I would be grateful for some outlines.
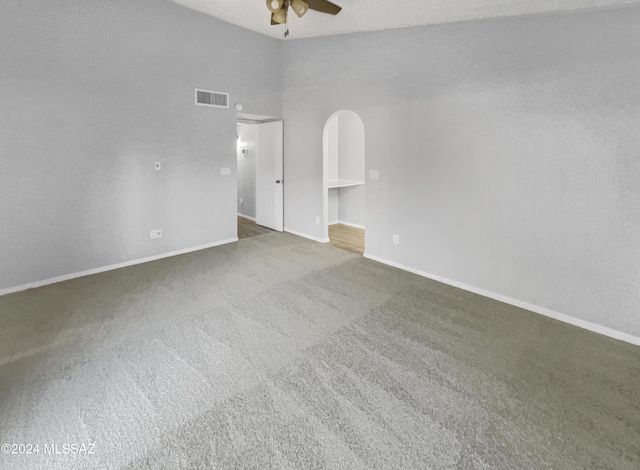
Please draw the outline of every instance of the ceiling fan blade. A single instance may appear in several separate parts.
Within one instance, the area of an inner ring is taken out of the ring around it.
[[[321,12],[326,13],[333,15],[337,15],[341,10],[343,8],[326,0],[304,0],[308,4],[308,8],[314,10]]]

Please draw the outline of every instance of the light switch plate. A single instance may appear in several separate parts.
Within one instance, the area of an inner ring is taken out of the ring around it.
[[[229,168],[221,168],[220,171],[220,175],[225,176],[227,176],[231,174],[231,169]]]
[[[370,178],[371,180],[375,180],[379,179],[379,174],[378,170],[370,170]]]
[[[160,171],[161,169],[161,162],[155,162],[154,167],[156,171]]]

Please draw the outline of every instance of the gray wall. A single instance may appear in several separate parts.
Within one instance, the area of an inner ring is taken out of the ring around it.
[[[326,119],[338,109],[352,109],[364,119],[367,169],[378,169],[381,179],[366,182],[366,251],[374,256],[635,335],[640,335],[640,157],[640,53],[640,7],[611,10],[508,18],[379,32],[286,41],[283,49],[284,75],[283,113],[287,124],[285,151],[287,175],[285,218],[288,228],[322,238],[322,227],[314,224],[314,217],[322,214],[322,132]],[[393,234],[400,234],[400,245],[392,245]]]
[[[231,93],[231,103],[242,101],[248,113],[281,115],[281,42],[200,14],[164,0],[47,0],[3,0],[0,17],[0,282],[0,290],[45,279],[236,237],[236,118],[234,109],[216,109],[194,106],[194,86]],[[149,229],[163,228],[163,239],[149,241]],[[220,177],[220,167],[232,167],[232,176]],[[162,172],[152,170],[155,160],[163,163]]]
[[[240,151],[237,154],[238,201],[237,212],[240,214],[255,218],[256,214],[256,163],[257,141],[257,128],[255,124],[238,123],[237,127],[240,140],[248,151],[247,155],[242,155]],[[244,199],[241,206],[240,198]]]
[[[328,189],[328,223],[331,224],[336,223],[340,220],[339,217],[340,211],[339,213],[340,192],[339,188]]]
[[[361,185],[359,186],[355,186],[340,188],[339,205],[339,212],[338,217],[340,221],[361,226],[365,226],[365,187]]]

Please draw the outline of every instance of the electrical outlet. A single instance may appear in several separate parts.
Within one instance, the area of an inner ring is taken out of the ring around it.
[[[160,171],[161,169],[161,162],[155,162],[154,167],[156,171]]]
[[[371,180],[375,180],[379,179],[379,174],[378,170],[370,170],[369,175],[370,173],[370,178]]]
[[[157,229],[155,230],[151,230],[150,233],[150,239],[154,239],[161,238],[162,236],[162,231],[161,229]]]
[[[318,217],[320,216],[316,217],[316,224],[320,224],[320,217]]]
[[[395,234],[393,236],[393,243],[395,244],[399,244],[399,235]]]
[[[231,169],[227,167],[220,169],[220,175],[225,176],[227,176],[231,174]]]

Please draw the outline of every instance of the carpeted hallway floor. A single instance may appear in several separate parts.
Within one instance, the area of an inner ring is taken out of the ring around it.
[[[286,234],[272,233],[225,246],[114,271],[0,298],[0,443],[41,444],[39,455],[0,455],[0,469],[60,468],[371,469],[638,469],[640,461],[640,348],[617,341],[370,261],[342,250]],[[43,454],[43,444],[91,444],[93,454]]]

